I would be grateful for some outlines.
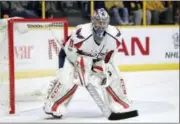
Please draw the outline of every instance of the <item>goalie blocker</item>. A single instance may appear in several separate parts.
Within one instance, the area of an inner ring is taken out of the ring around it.
[[[71,35],[65,44],[59,55],[60,59],[60,68],[57,73],[55,79],[51,83],[45,103],[44,108],[45,113],[53,115],[55,117],[61,117],[67,113],[67,109],[66,108],[71,100],[78,86],[82,86],[86,88],[89,92],[101,110],[104,116],[110,120],[115,120],[128,118],[138,116],[138,112],[132,108],[132,103],[128,100],[127,95],[124,79],[120,77],[113,63],[113,58],[116,52],[115,52],[121,43],[121,34],[119,30],[113,26],[109,25],[109,17],[107,13],[104,9],[98,9],[94,14],[92,18],[92,22],[87,24],[79,25]],[[97,92],[94,87],[98,88],[102,91],[103,95],[103,101]]]

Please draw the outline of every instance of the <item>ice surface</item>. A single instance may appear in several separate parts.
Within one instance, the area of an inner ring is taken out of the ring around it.
[[[43,102],[37,102],[21,103],[21,107],[23,106],[28,109],[23,111],[19,112],[14,115],[0,115],[0,122],[39,122],[62,123],[69,122],[77,123],[81,123],[85,122],[92,123],[94,122],[99,123],[106,123],[135,122],[168,122],[175,123],[179,122],[179,70],[177,71],[161,71],[139,72],[127,72],[122,74],[126,80],[128,94],[130,98],[133,102],[135,107],[139,110],[139,117],[124,120],[116,121],[110,121],[103,117],[99,109],[88,93],[85,89],[80,87],[76,93],[73,99],[68,108],[69,112],[63,118],[59,120],[55,120],[47,119],[49,116],[45,114],[42,110],[42,106]],[[37,79],[38,81],[47,82],[47,79]],[[26,80],[21,80],[18,82],[28,82],[27,78]]]

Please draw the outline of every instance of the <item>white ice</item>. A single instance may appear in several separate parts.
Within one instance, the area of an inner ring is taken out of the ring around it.
[[[152,123],[156,122],[179,123],[179,70],[174,71],[158,71],[136,72],[130,72],[122,73],[126,81],[126,85],[129,97],[133,102],[135,107],[139,112],[139,116],[134,118],[116,121],[110,121],[103,117],[99,109],[88,93],[84,88],[79,88],[74,97],[68,108],[68,114],[63,117],[62,119],[56,120],[47,119],[49,116],[45,114],[42,110],[42,103],[36,102],[30,103],[32,102],[22,104],[21,107],[25,107],[27,109],[20,112],[18,112],[14,115],[0,115],[0,122],[44,122],[63,123],[67,122],[80,123],[84,122],[93,123],[106,123],[135,122],[152,122]],[[16,82],[25,82],[34,83],[35,80],[36,83],[43,82],[48,82],[49,78],[40,78],[42,79],[24,80],[20,80]]]

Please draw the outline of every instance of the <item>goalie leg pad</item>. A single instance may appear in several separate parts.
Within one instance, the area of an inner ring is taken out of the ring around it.
[[[73,83],[74,69],[71,64],[70,64],[68,60],[65,59],[65,62],[63,68],[60,68],[60,69],[55,78],[56,79],[52,81],[52,85],[51,86],[49,91],[48,89],[48,94],[43,110],[44,108],[45,113],[49,113],[55,115],[55,116],[59,116],[63,115],[67,113],[66,108],[66,107],[71,99],[76,90],[78,86],[79,85],[77,85]]]
[[[51,94],[48,98],[45,103],[44,108],[45,113],[55,115],[53,116],[58,116],[65,115],[67,112],[66,107],[70,101],[78,86],[77,85],[73,85],[70,89],[66,89],[65,86],[64,86],[59,83],[58,82],[55,88]]]
[[[110,86],[103,89],[104,99],[106,103],[113,112],[114,113],[118,113],[116,114],[120,113],[122,117],[122,119],[125,118],[133,117],[138,116],[138,114],[137,110],[133,109],[131,101],[128,99],[126,90],[125,86],[124,81],[121,77],[121,79],[116,78],[118,79],[113,80],[113,81],[110,85]],[[110,117],[111,119],[115,118],[114,119],[117,117]],[[115,114],[112,116],[116,116]],[[123,114],[125,115],[122,115]]]
[[[108,105],[109,105],[113,112],[120,112],[127,111],[130,107],[131,109],[131,101],[128,99],[127,94],[125,87],[125,85],[123,79],[120,80],[116,79],[117,80],[113,80],[113,81],[110,85],[110,86],[105,88],[104,93],[105,95],[104,96],[109,98],[105,98],[109,100],[107,101],[106,101]]]

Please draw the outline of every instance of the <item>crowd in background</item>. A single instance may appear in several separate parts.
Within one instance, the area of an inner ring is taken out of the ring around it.
[[[113,25],[142,25],[143,23],[143,5],[144,5],[142,1],[94,1],[94,9],[103,8],[105,8],[108,12],[111,18],[110,23]],[[67,18],[68,21],[70,26],[75,26],[79,24],[85,23],[90,21],[90,15],[91,6],[90,1],[46,1],[45,6],[46,19],[47,18]],[[145,7],[146,9],[146,25],[172,24],[179,24],[180,16],[180,1],[146,1]],[[27,18],[42,18],[42,2],[40,1],[0,1],[0,18],[14,17],[15,16]]]

